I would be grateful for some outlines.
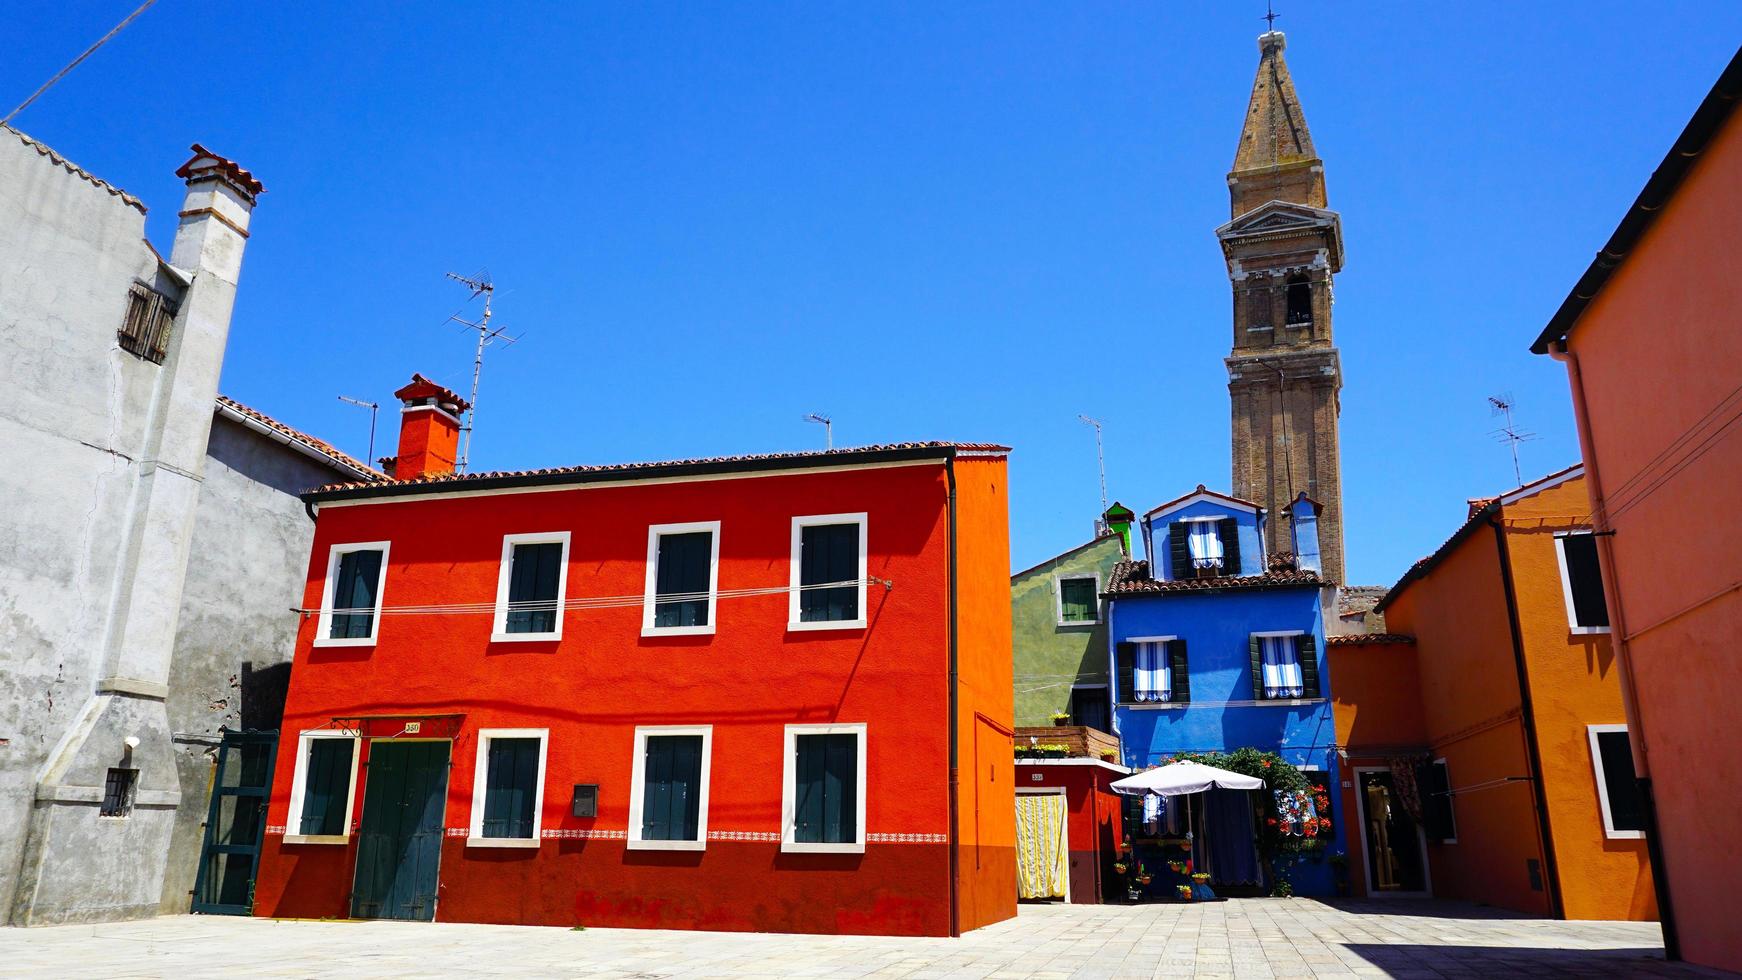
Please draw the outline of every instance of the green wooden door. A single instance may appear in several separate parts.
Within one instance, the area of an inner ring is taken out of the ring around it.
[[[430,921],[434,916],[446,796],[450,744],[445,741],[413,742],[373,741],[370,748],[353,892],[352,915],[361,918],[384,918]]]
[[[239,732],[223,730],[191,908],[194,913],[245,915],[251,914],[254,885],[277,744],[277,732]]]

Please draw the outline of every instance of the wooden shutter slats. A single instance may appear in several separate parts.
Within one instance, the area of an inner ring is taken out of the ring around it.
[[[1301,670],[1303,683],[1302,698],[1317,698],[1321,696],[1316,643],[1314,637],[1308,633],[1295,637],[1297,658]]]
[[[1190,699],[1190,689],[1186,642],[1182,639],[1175,639],[1167,643],[1168,664],[1171,677],[1171,700],[1176,703],[1188,703]]]
[[[1237,521],[1233,518],[1223,518],[1218,521],[1218,536],[1222,544],[1224,553],[1222,573],[1231,576],[1241,575],[1241,561]]]
[[[1172,578],[1177,580],[1195,577],[1195,571],[1192,565],[1188,541],[1189,531],[1187,523],[1182,521],[1176,521],[1169,525],[1170,556],[1172,567]]]
[[[1262,638],[1253,634],[1249,639],[1250,669],[1254,700],[1262,700],[1266,698],[1262,664]]]

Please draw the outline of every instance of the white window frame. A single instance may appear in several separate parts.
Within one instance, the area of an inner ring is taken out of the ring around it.
[[[866,723],[838,723],[834,724],[790,724],[785,726],[782,801],[781,851],[789,853],[864,853],[867,836],[866,819],[866,805],[868,730]],[[827,735],[832,734],[852,734],[857,736],[856,769],[856,840],[852,842],[830,843],[796,842],[795,837],[796,778],[796,738],[801,735]]]
[[[1113,677],[1109,685],[1111,707],[1141,710],[1171,707],[1183,707],[1190,702],[1141,702],[1116,700],[1120,697],[1129,698],[1134,696],[1134,691],[1115,691],[1114,686],[1119,679],[1120,668],[1117,659],[1117,651],[1118,643],[1127,643],[1135,645],[1146,643],[1161,643],[1166,657],[1166,644],[1180,639],[1179,635],[1144,635],[1127,637],[1113,644]],[[1171,671],[1171,658],[1165,668]],[[1170,699],[1172,695],[1170,674]]]
[[[289,844],[344,844],[349,841],[354,813],[361,741],[360,737],[341,731],[331,729],[303,730],[299,735],[284,843]],[[344,833],[337,835],[310,835],[290,830],[300,831],[305,794],[309,752],[315,739],[348,739],[353,743],[345,809]]]
[[[1578,624],[1564,542],[1567,538],[1579,535],[1594,535],[1592,530],[1555,532],[1554,537],[1556,555],[1560,573],[1569,632],[1573,634],[1584,635],[1606,634],[1611,632],[1611,626],[1584,626]],[[1601,559],[1599,555],[1599,583],[1603,590],[1605,602],[1607,598],[1607,584],[1601,581]]]
[[[1586,726],[1605,837],[1609,839],[1643,839],[1646,833],[1641,830],[1627,830],[1615,828],[1608,794],[1606,777],[1598,739],[1599,733],[1628,732],[1626,724],[1591,724]]]
[[[719,558],[721,533],[721,520],[650,525],[648,533],[648,552],[646,564],[643,609],[642,636],[710,635],[716,633],[717,621]],[[659,540],[662,535],[700,532],[711,531],[711,548],[708,605],[708,623],[704,626],[655,627],[657,574]]]
[[[555,532],[535,532],[504,535],[499,573],[499,580],[494,610],[491,643],[561,640],[566,609],[566,581],[570,549],[571,532],[567,531]],[[511,633],[506,630],[512,573],[513,550],[517,545],[558,543],[562,545],[557,594],[557,603],[554,631],[538,633]]]
[[[861,629],[867,626],[868,570],[868,515],[864,512],[824,515],[800,516],[792,518],[790,564],[789,617],[787,629],[791,631]],[[840,525],[855,524],[859,527],[858,540],[857,587],[859,616],[853,620],[803,622],[800,618],[802,565],[801,558],[803,529],[807,527]]]
[[[1304,693],[1298,697],[1283,697],[1271,698],[1264,696],[1261,686],[1253,691],[1253,699],[1257,704],[1266,705],[1272,704],[1293,705],[1320,700],[1328,700],[1321,694],[1318,698],[1309,697]],[[1248,635],[1257,638],[1272,637],[1296,637],[1310,635],[1308,630],[1295,629],[1287,630],[1254,631]],[[1315,643],[1314,657],[1317,655],[1317,644]],[[1323,688],[1323,682],[1321,678],[1321,693]],[[1298,645],[1297,648],[1297,667],[1298,665]]]
[[[705,851],[708,835],[708,818],[711,769],[712,725],[693,726],[637,726],[634,731],[634,740],[627,848],[637,850]],[[697,839],[693,840],[650,840],[642,838],[644,815],[646,743],[649,736],[698,736],[702,738],[702,750],[698,799]]]
[[[1059,573],[1054,576],[1055,610],[1056,625],[1065,628],[1092,628],[1102,623],[1102,612],[1099,600],[1101,592],[1101,580],[1098,570],[1091,573]],[[1095,600],[1094,607],[1094,618],[1090,620],[1068,620],[1064,618],[1063,601],[1063,583],[1068,580],[1074,580],[1093,579]]]
[[[1455,809],[1455,795],[1452,791],[1449,763],[1445,757],[1438,757],[1431,760],[1429,764],[1442,766],[1446,774],[1447,806],[1451,819],[1452,836],[1442,840],[1429,840],[1433,843],[1449,845],[1458,844],[1458,821]]]
[[[354,647],[375,645],[380,629],[390,546],[390,541],[338,543],[330,547],[315,640],[314,647]],[[341,558],[347,554],[378,549],[382,555],[380,571],[376,589],[376,603],[369,636],[353,638],[330,638],[334,607],[334,595]]]
[[[466,846],[489,848],[537,848],[541,845],[544,795],[547,767],[549,728],[489,728],[478,730],[473,788]],[[498,738],[537,738],[539,742],[538,774],[535,786],[532,836],[528,838],[487,838],[482,835],[482,824],[484,817],[489,743]]]

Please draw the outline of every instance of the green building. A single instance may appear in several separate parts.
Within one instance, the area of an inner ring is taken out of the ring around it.
[[[1130,553],[1130,530],[1135,514],[1116,502],[1105,514],[1105,530],[1093,540],[1011,576],[1015,689],[1015,721],[1018,726],[1052,725],[1054,713],[1069,714],[1072,723],[1111,732],[1107,669],[1107,631],[1100,594],[1110,580],[1113,566]]]

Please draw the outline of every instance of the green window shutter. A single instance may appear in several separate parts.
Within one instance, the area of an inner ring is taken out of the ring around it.
[[[1297,658],[1301,670],[1303,683],[1302,698],[1319,698],[1321,694],[1316,641],[1310,633],[1295,637]]]
[[[1190,699],[1190,691],[1186,643],[1183,639],[1168,641],[1167,648],[1172,689],[1171,700],[1176,703],[1188,703]]]
[[[367,611],[348,613],[336,613],[331,616],[329,638],[367,638],[372,632],[376,597],[380,582],[382,552],[373,550],[346,552],[340,558],[337,583],[334,592],[333,605],[335,609],[354,609]]]
[[[309,740],[309,752],[305,773],[303,802],[299,833],[307,835],[340,835],[345,833],[344,820],[350,783],[353,742],[347,738],[318,738]]]
[[[1218,521],[1218,535],[1224,551],[1223,573],[1232,576],[1241,575],[1241,563],[1237,521],[1233,518],[1224,518]]]
[[[1252,634],[1249,638],[1250,666],[1253,694],[1254,700],[1261,700],[1265,699],[1262,664],[1262,641],[1260,637]]]
[[[487,757],[486,793],[481,835],[487,838],[531,838],[533,834],[534,807],[537,776],[539,740],[535,738],[496,738],[490,740]]]
[[[656,555],[656,582],[655,627],[708,626],[708,600],[706,595],[710,590],[710,568],[712,560],[712,531],[661,534]],[[657,598],[663,596],[677,596],[669,600]]]
[[[800,560],[800,585],[807,586],[858,580],[859,524],[804,526],[801,531]],[[827,621],[851,621],[859,618],[857,585],[825,589],[807,588],[799,594],[800,622]]]
[[[1061,620],[1068,623],[1083,623],[1094,622],[1098,617],[1096,583],[1093,578],[1069,578],[1059,580]]]
[[[1189,530],[1187,523],[1182,521],[1176,521],[1169,526],[1170,554],[1173,579],[1185,579],[1195,577],[1188,544]],[[1152,575],[1158,570],[1152,569]]]
[[[548,633],[556,630],[559,581],[563,546],[558,542],[514,545],[510,560],[509,610],[505,618],[506,633]],[[539,603],[535,606],[517,605]]]
[[[1118,702],[1124,704],[1133,703],[1136,643],[1122,642],[1116,646],[1116,681],[1118,685]]]
[[[816,734],[796,736],[794,840],[800,843],[852,843],[857,840],[857,763],[858,737],[853,734]]]
[[[643,776],[643,801],[642,840],[698,840],[702,736],[697,735],[648,736],[646,743]]]

